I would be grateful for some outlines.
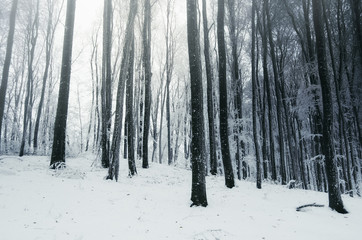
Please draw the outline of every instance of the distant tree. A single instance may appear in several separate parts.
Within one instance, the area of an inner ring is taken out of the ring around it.
[[[60,81],[57,110],[55,119],[54,130],[54,135],[52,151],[50,164],[50,168],[55,169],[62,166],[65,162],[66,129],[67,118],[68,112],[69,90],[70,80],[71,75],[72,53],[73,40],[74,24],[75,14],[76,0],[68,0],[67,5],[66,18],[64,34],[63,49],[61,72]]]
[[[219,53],[219,84],[220,106],[220,130],[221,146],[222,158],[224,169],[225,179],[225,183],[228,188],[233,188],[235,184],[234,181],[234,176],[230,154],[229,142],[228,135],[228,105],[227,90],[226,67],[226,55],[224,21],[225,11],[225,7],[224,0],[218,0],[217,30],[217,37]]]
[[[206,207],[208,205],[207,201],[206,190],[205,174],[206,168],[205,170],[206,155],[204,151],[205,137],[204,127],[203,104],[202,72],[201,61],[200,45],[198,24],[197,15],[197,7],[196,0],[187,0],[187,29],[188,49],[191,84],[192,132],[191,152],[192,176],[192,187],[191,196],[192,206],[202,206]]]
[[[258,189],[261,189],[261,182],[262,184],[261,177],[261,165],[260,154],[258,137],[257,124],[257,85],[256,80],[255,47],[256,36],[255,19],[255,13],[256,9],[255,2],[257,0],[253,0],[252,3],[252,36],[251,60],[252,74],[252,108],[253,130],[253,136],[255,152],[256,160],[256,184]]]
[[[32,116],[34,85],[34,69],[35,51],[39,34],[39,0],[37,0],[35,8],[35,15],[33,12],[33,4],[32,0],[29,4],[30,9],[29,10],[29,16],[26,34],[26,38],[28,59],[28,69],[26,89],[25,94],[25,98],[23,120],[23,131],[20,149],[19,156],[23,156],[25,149],[26,138],[27,132],[29,135],[29,146],[30,144],[31,134]]]
[[[0,90],[0,139],[1,137],[1,132],[4,113],[5,105],[5,100],[8,82],[9,74],[9,70],[11,62],[12,52],[14,39],[15,25],[18,0],[13,0],[10,16],[9,32],[8,35],[6,53],[3,69],[2,74],[2,80]],[[1,151],[1,140],[0,142],[0,153]]]
[[[168,160],[168,165],[172,164],[173,160],[172,141],[171,117],[170,86],[172,78],[174,66],[175,45],[172,26],[172,17],[174,0],[167,0],[166,21],[166,34],[165,38],[166,42],[166,95],[166,109],[167,131],[167,138]]]
[[[335,160],[335,154],[333,132],[333,103],[330,79],[328,72],[326,52],[324,30],[322,15],[323,15],[322,6],[322,2],[318,0],[313,0],[312,2],[314,29],[315,27],[316,43],[316,48],[318,64],[318,69],[322,92],[323,114],[323,118],[324,122],[323,127],[322,149],[325,159],[328,188],[329,202],[329,207],[334,210],[340,213],[348,213],[344,207],[340,192],[338,171]]]
[[[133,104],[133,92],[134,58],[135,52],[134,35],[131,43],[130,54],[127,73],[128,71],[127,78],[126,97],[127,101],[126,108],[126,116],[127,120],[126,122],[127,126],[124,130],[127,131],[126,138],[127,136],[128,156],[129,175],[132,176],[136,174],[137,174],[135,159],[135,131],[134,127]]]
[[[42,79],[42,85],[40,99],[37,111],[37,115],[34,130],[34,137],[33,141],[34,153],[37,154],[38,144],[38,138],[40,125],[40,121],[43,110],[44,103],[45,97],[45,92],[49,75],[49,70],[51,63],[55,34],[56,29],[59,22],[60,16],[60,10],[57,14],[55,11],[55,5],[56,1],[52,0],[47,0],[47,9],[48,13],[47,20],[48,18],[45,40],[45,64],[44,71]]]
[[[210,50],[209,35],[209,30],[207,16],[207,9],[206,0],[203,0],[202,5],[203,24],[204,42],[205,68],[206,66],[207,89],[207,105],[208,117],[209,137],[210,159],[210,172],[213,176],[217,174],[217,165],[215,137],[215,125],[214,114],[213,91],[213,70],[211,64]]]
[[[119,168],[120,146],[121,142],[122,126],[124,95],[125,86],[129,65],[131,53],[132,43],[134,40],[134,23],[137,12],[138,2],[133,0],[130,0],[130,8],[126,26],[125,39],[123,49],[123,54],[122,58],[117,91],[116,111],[115,114],[114,131],[111,149],[111,165],[109,168],[107,179],[111,179],[115,178],[116,182],[118,180]]]
[[[280,80],[279,78],[280,74],[277,67],[276,53],[275,46],[272,33],[272,22],[270,14],[270,7],[269,0],[264,0],[265,12],[267,20],[267,23],[265,31],[267,31],[270,48],[270,54],[272,62],[272,66],[274,77],[274,81],[276,100],[276,110],[278,133],[279,147],[281,180],[283,185],[287,184],[286,162],[285,158],[284,135],[283,131],[282,114],[282,110],[281,87]],[[269,107],[272,108],[271,104]]]
[[[150,0],[145,0],[144,13],[144,22],[142,35],[143,43],[143,64],[145,79],[145,90],[144,119],[143,124],[144,122],[143,135],[143,150],[142,157],[143,155],[142,168],[149,168],[148,151],[148,140],[150,128],[151,104],[151,99],[152,95],[151,90],[151,80],[152,76],[151,69],[151,7]]]
[[[236,6],[235,4],[235,0],[227,0],[228,7],[229,13],[229,31],[231,46],[231,73],[234,99],[234,105],[235,129],[234,127],[236,146],[236,153],[235,155],[237,176],[239,180],[241,179],[242,163],[245,169],[247,166],[243,160],[245,154],[245,144],[240,135],[243,129],[241,122],[243,115],[242,107],[243,93],[242,81],[240,77],[239,70],[239,65],[238,42],[236,24],[236,15],[235,10]],[[243,177],[244,179],[248,176],[243,169]]]

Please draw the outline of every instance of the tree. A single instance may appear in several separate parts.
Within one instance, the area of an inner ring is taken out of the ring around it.
[[[37,154],[38,142],[38,136],[40,124],[40,119],[42,114],[45,96],[46,85],[48,80],[50,64],[52,56],[53,47],[56,28],[59,22],[60,15],[60,11],[56,16],[53,16],[54,12],[55,4],[55,0],[47,0],[48,19],[45,40],[45,65],[42,82],[42,86],[40,99],[38,107],[36,121],[34,129],[34,137],[33,141],[34,153]]]
[[[215,140],[216,142],[215,135],[215,128],[213,100],[213,76],[211,62],[210,54],[209,31],[207,16],[207,10],[206,0],[203,0],[202,5],[203,24],[204,42],[205,68],[206,66],[207,89],[207,105],[208,117],[209,137],[210,159],[210,172],[213,176],[217,174],[217,164],[216,151]]]
[[[192,165],[192,187],[191,196],[192,206],[202,206],[206,207],[208,205],[206,193],[205,170],[205,166],[206,158],[203,145],[205,144],[203,106],[203,102],[202,75],[200,45],[197,15],[197,7],[196,0],[187,0],[187,29],[188,49],[191,83],[191,97],[192,119],[192,141],[191,145],[192,157],[191,161]]]
[[[143,41],[143,64],[145,79],[145,90],[144,119],[143,124],[144,122],[143,137],[143,152],[142,157],[143,155],[142,168],[149,168],[148,157],[148,141],[150,125],[151,105],[151,80],[152,76],[151,69],[151,7],[150,0],[145,0],[144,13],[144,22],[142,35]]]
[[[101,142],[102,150],[102,166],[105,168],[109,167],[109,157],[110,145],[109,136],[111,128],[112,97],[112,80],[111,57],[111,52],[112,32],[111,28],[112,20],[112,0],[104,0],[103,23],[103,44],[102,67],[102,87],[101,91],[102,117],[102,138]]]
[[[134,35],[132,41],[130,51],[131,51],[130,56],[128,68],[127,84],[126,91],[126,97],[127,101],[126,108],[126,116],[127,120],[126,122],[127,126],[124,131],[127,131],[126,138],[127,136],[128,156],[129,176],[133,176],[133,175],[137,174],[136,166],[135,161],[135,131],[134,127],[133,104],[133,86],[134,64],[134,58],[135,52]]]
[[[312,3],[313,13],[313,17],[316,39],[316,48],[318,64],[318,70],[322,91],[323,115],[324,122],[323,127],[322,150],[324,154],[327,176],[329,203],[329,207],[334,210],[340,213],[348,213],[344,207],[340,192],[338,172],[335,160],[335,154],[333,132],[333,106],[332,93],[330,79],[328,72],[325,42],[324,29],[322,15],[322,3],[318,0],[313,0]]]
[[[236,152],[235,156],[236,162],[236,168],[237,176],[240,181],[241,178],[241,162],[245,163],[243,160],[245,153],[245,145],[244,140],[240,139],[240,135],[243,129],[241,121],[242,117],[242,104],[243,92],[242,83],[239,72],[238,44],[236,28],[235,0],[228,0],[229,20],[229,32],[231,43],[231,68],[232,84],[234,92],[234,102],[235,120],[236,126],[234,130],[235,134],[236,148]],[[243,174],[243,178],[246,179],[246,174]]]
[[[26,38],[28,54],[28,69],[25,100],[24,106],[23,125],[23,131],[19,156],[23,156],[24,152],[26,139],[27,129],[29,126],[29,146],[30,144],[31,135],[32,115],[33,100],[34,86],[34,68],[33,64],[35,59],[35,50],[39,33],[39,0],[37,0],[35,15],[33,19],[33,9],[32,2],[28,3],[30,4],[29,20],[27,28]]]
[[[228,104],[227,91],[226,68],[226,54],[224,26],[225,7],[224,0],[218,0],[217,30],[217,38],[219,53],[219,84],[220,106],[220,131],[221,147],[223,166],[224,164],[225,183],[228,188],[234,188],[234,175],[231,161],[228,136]]]
[[[122,58],[117,91],[116,111],[115,114],[114,131],[111,149],[111,165],[109,168],[107,179],[111,179],[115,178],[116,182],[118,180],[119,168],[119,161],[122,127],[123,110],[124,94],[125,84],[127,76],[131,54],[131,50],[132,44],[134,37],[134,23],[138,5],[137,1],[130,0],[130,8],[127,23],[125,35],[125,39],[123,49],[123,54]]]
[[[276,97],[277,119],[279,136],[278,137],[279,141],[280,157],[280,168],[281,172],[282,184],[285,185],[287,180],[286,165],[285,161],[284,144],[284,138],[282,122],[282,113],[281,106],[282,108],[281,95],[281,88],[279,76],[280,74],[277,69],[276,56],[274,42],[272,32],[272,28],[269,5],[269,0],[264,0],[265,11],[267,19],[267,23],[265,31],[268,31],[268,36],[270,48],[270,53],[272,62],[272,66],[274,75],[274,81]]]
[[[257,126],[257,88],[256,77],[255,56],[255,33],[256,35],[255,26],[255,10],[256,12],[255,1],[257,0],[253,0],[252,3],[252,41],[251,55],[252,79],[252,107],[253,129],[253,137],[255,150],[256,164],[256,180],[257,188],[261,190],[261,167],[260,154],[258,137]]]
[[[2,80],[0,90],[0,138],[1,136],[1,132],[4,113],[6,92],[8,83],[9,74],[9,70],[11,62],[12,53],[14,38],[16,15],[17,10],[18,0],[13,0],[10,16],[10,24],[7,42],[6,54],[3,69],[2,76]],[[0,152],[1,150],[1,140],[0,142]]]
[[[58,99],[58,103],[55,121],[54,126],[54,132],[53,145],[50,164],[50,168],[54,169],[65,166],[65,156],[66,134],[66,127],[68,111],[69,89],[71,73],[73,37],[74,27],[76,0],[68,0],[67,5],[66,18],[64,34],[63,49],[61,72]]]
[[[166,25],[166,34],[165,38],[166,42],[166,109],[167,131],[167,138],[168,160],[168,165],[172,164],[173,160],[172,147],[171,121],[170,90],[170,86],[172,78],[174,65],[174,55],[175,49],[174,51],[175,46],[173,37],[171,7],[173,12],[174,0],[167,0]]]

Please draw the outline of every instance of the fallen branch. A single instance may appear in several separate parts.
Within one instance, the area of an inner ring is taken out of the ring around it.
[[[309,207],[324,207],[324,205],[313,203],[312,204],[308,204],[300,206],[296,208],[296,211],[300,211],[304,208]]]

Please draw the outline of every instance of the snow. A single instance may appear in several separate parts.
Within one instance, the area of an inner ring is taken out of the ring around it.
[[[362,199],[343,196],[344,203],[350,213],[346,215],[339,214],[326,207],[319,208],[311,207],[298,212],[295,207],[314,202],[328,206],[327,194],[310,191],[291,189],[276,185],[264,184],[261,190],[256,189],[254,182],[236,181],[237,186],[233,189],[229,189],[224,186],[224,179],[220,176],[207,176],[207,191],[209,204],[208,208],[198,207],[190,208],[191,171],[152,163],[149,169],[141,169],[138,165],[138,175],[132,178],[127,177],[127,169],[126,160],[122,161],[119,182],[104,180],[107,170],[92,166],[94,156],[87,155],[72,159],[67,159],[67,169],[55,171],[48,169],[49,157],[30,156],[21,158],[10,156],[0,156],[0,235],[2,240],[25,239],[76,239],[193,239],[199,240],[222,239],[306,239],[310,240],[317,239],[360,239],[362,218]]]

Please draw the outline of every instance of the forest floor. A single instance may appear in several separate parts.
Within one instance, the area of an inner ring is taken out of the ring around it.
[[[190,208],[191,172],[183,169],[155,164],[151,164],[149,169],[138,168],[138,175],[132,178],[127,177],[127,164],[122,162],[119,182],[104,180],[107,170],[92,166],[94,156],[84,156],[67,160],[67,168],[62,170],[48,170],[49,158],[33,156],[23,157],[0,156],[0,239],[5,240],[25,239],[30,240],[72,239],[76,240],[141,239],[164,239],[227,240],[231,239],[302,240],[322,240],[361,239],[362,231],[362,199],[343,196],[344,203],[350,214],[342,215],[328,209],[328,197],[326,193],[293,189],[270,184],[263,184],[263,189],[257,190],[254,183],[245,181],[236,181],[237,186],[233,189],[225,188],[223,176],[207,176],[207,190],[209,206],[207,208],[199,207]],[[326,207],[308,207],[297,213],[296,207],[311,203],[322,204]]]

